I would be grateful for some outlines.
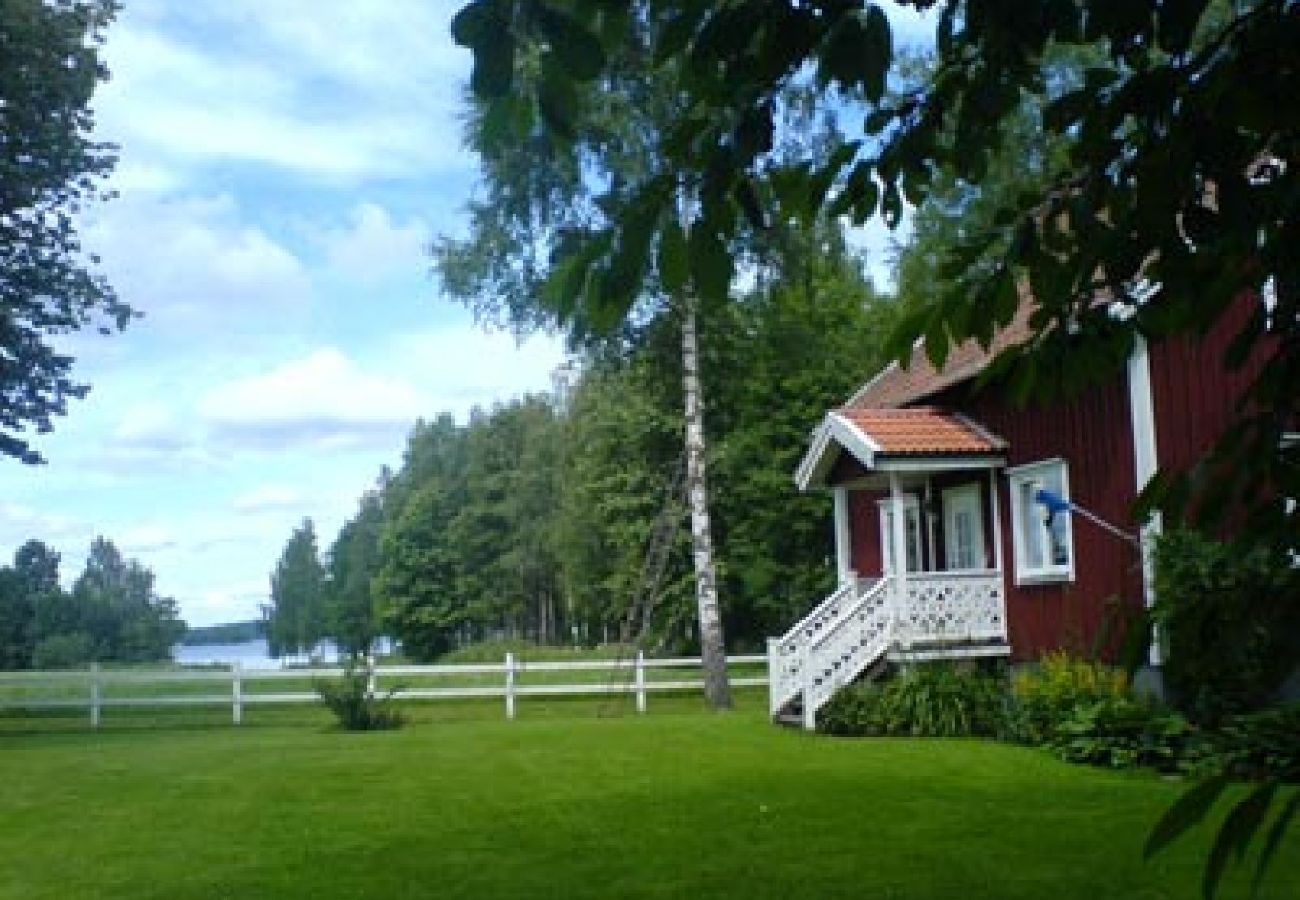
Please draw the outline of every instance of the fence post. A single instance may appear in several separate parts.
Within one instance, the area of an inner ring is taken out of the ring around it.
[[[232,718],[233,724],[238,725],[242,723],[242,681],[241,677],[242,667],[240,661],[236,660],[231,664],[232,680]]]
[[[90,694],[90,716],[92,728],[99,728],[101,717],[101,701],[100,668],[98,662],[92,662],[90,668],[91,675]]]
[[[366,657],[367,675],[367,698],[372,699],[376,696],[377,690],[377,677],[375,663],[375,658],[372,652],[368,652]]]
[[[505,698],[507,718],[513,720],[515,716],[515,660],[513,652],[507,652],[505,660]]]
[[[645,671],[643,651],[638,650],[635,663],[636,708],[638,713],[645,713],[647,704]]]

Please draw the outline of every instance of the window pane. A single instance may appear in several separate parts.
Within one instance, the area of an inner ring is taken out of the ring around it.
[[[1022,529],[1023,549],[1025,554],[1024,567],[1030,569],[1039,569],[1044,566],[1043,539],[1043,524],[1044,508],[1034,499],[1038,485],[1037,481],[1027,480],[1020,483],[1020,505]]]

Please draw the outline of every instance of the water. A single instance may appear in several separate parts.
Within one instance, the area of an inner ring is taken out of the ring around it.
[[[266,640],[260,638],[246,642],[203,645],[178,645],[173,648],[173,658],[177,663],[194,665],[209,664],[219,664],[232,665],[238,662],[242,668],[280,668],[283,661],[306,662],[304,657],[291,657],[284,661],[270,657]],[[319,660],[329,664],[337,661],[337,649],[331,644],[325,643],[320,647]]]

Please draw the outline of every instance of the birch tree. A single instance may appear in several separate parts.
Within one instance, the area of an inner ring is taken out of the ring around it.
[[[629,248],[642,258],[641,271],[608,272],[612,283],[631,278],[607,296],[589,297],[575,277],[586,273],[579,260],[565,254],[566,246],[604,225],[615,211],[638,216],[618,186],[638,181],[657,166],[666,120],[676,98],[673,71],[651,66],[647,47],[657,24],[622,16],[598,17],[597,27],[623,33],[631,51],[622,56],[618,70],[600,84],[576,87],[562,75],[585,67],[592,47],[574,20],[562,14],[552,22],[560,52],[538,59],[519,58],[505,71],[476,74],[476,88],[486,79],[530,85],[497,106],[471,105],[467,138],[483,164],[484,196],[470,204],[471,234],[467,240],[442,239],[434,247],[435,266],[445,291],[467,303],[481,317],[522,330],[561,326],[575,346],[634,345],[640,328],[662,315],[680,322],[685,452],[700,644],[707,701],[716,709],[731,705],[708,504],[704,398],[698,367],[701,308],[727,302],[732,274],[731,258],[710,223],[689,219],[691,185],[662,183],[673,202],[662,242]],[[490,17],[471,15],[458,18],[452,28],[461,40],[495,24]],[[627,302],[604,302],[627,290]]]

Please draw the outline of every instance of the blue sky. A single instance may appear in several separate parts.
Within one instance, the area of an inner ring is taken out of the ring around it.
[[[109,32],[105,56],[114,77],[96,96],[99,135],[122,146],[113,184],[121,197],[90,212],[82,235],[122,297],[145,314],[119,336],[80,334],[65,342],[92,393],[36,443],[49,465],[34,468],[0,460],[0,555],[6,558],[29,536],[44,539],[62,552],[65,582],[81,571],[91,538],[100,533],[156,571],[159,592],[176,598],[191,625],[254,617],[267,595],[269,574],[293,525],[311,516],[326,546],[384,463],[396,466],[413,420],[447,410],[456,414],[549,386],[550,372],[564,361],[560,341],[542,335],[519,345],[508,335],[486,333],[436,291],[423,249],[436,234],[457,232],[476,180],[474,160],[460,145],[459,107],[471,59],[449,38],[448,23],[459,3],[428,0],[225,0],[221,3],[130,0]]]

